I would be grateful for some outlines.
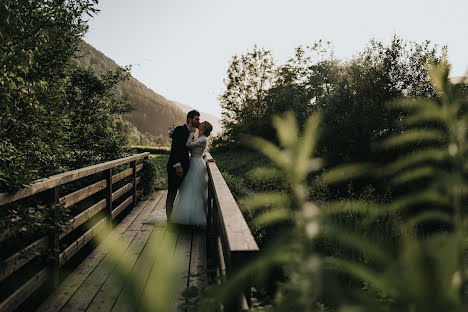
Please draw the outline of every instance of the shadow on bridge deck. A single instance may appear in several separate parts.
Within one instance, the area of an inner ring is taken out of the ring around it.
[[[153,212],[164,209],[167,191],[160,191],[155,193],[131,211],[113,231],[119,238],[120,245],[124,247],[121,256],[126,258],[133,266],[132,271],[138,278],[149,280],[152,275],[157,273],[159,267],[157,257],[151,257],[150,250],[147,243],[151,241],[161,242],[162,247],[168,244],[162,244],[167,236],[168,231],[174,231],[170,247],[166,247],[168,253],[174,254],[179,261],[175,282],[176,286],[175,306],[185,302],[180,293],[189,286],[195,286],[200,289],[206,286],[206,235],[203,231],[192,229],[169,229],[166,225],[155,226],[141,223]],[[128,301],[127,292],[116,271],[115,264],[111,260],[110,245],[101,244],[79,265],[39,307],[36,311],[134,311],[132,304]],[[142,283],[142,289],[137,290],[143,294],[151,291],[146,283]]]

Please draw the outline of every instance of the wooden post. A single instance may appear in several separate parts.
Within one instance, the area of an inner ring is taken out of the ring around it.
[[[256,254],[256,252],[231,252],[231,263],[230,270],[231,270],[230,274],[234,275],[242,269],[245,265],[249,263]],[[251,302],[251,295],[252,277],[250,277],[243,289],[238,289],[236,296],[236,304],[238,311],[242,311],[250,306]]]
[[[60,246],[59,235],[58,231],[54,228],[49,230],[49,247],[51,251],[51,255],[52,259],[50,264],[51,278],[52,285],[54,288],[58,286],[60,277],[59,273],[59,264]],[[60,197],[60,193],[59,186],[50,189],[50,197],[49,201],[52,206],[58,204]],[[54,207],[52,213],[52,217],[56,222],[57,216],[56,206]]]
[[[136,192],[136,186],[137,188],[136,181],[137,176],[136,165],[136,161],[132,161],[131,163],[131,167],[133,170],[133,203],[135,208],[137,203]]]
[[[226,301],[223,304],[225,312],[237,312],[249,310],[250,303],[251,297],[251,281],[247,281],[247,284],[241,288],[233,289]],[[251,258],[252,255],[248,252],[231,252],[229,259],[230,263],[226,263],[226,270],[227,268],[226,276],[228,280],[235,276]]]
[[[105,175],[107,183],[106,196],[106,204],[107,208],[106,210],[110,228],[111,228],[112,224],[112,191],[113,193],[112,186],[112,177],[113,173],[112,172],[112,168],[106,170]]]

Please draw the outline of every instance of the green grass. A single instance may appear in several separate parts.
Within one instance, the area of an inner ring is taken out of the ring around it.
[[[269,181],[261,180],[254,175],[250,174],[250,170],[260,167],[269,167],[273,166],[272,162],[264,156],[254,151],[243,149],[238,149],[225,152],[216,153],[211,153],[220,170],[234,197],[238,200],[244,196],[252,195],[254,193],[268,191],[281,191],[287,188],[287,186],[283,180],[270,180]]]
[[[167,189],[167,173],[166,169],[167,163],[169,156],[168,154],[157,154],[155,155],[151,154],[148,161],[152,162],[156,169],[154,185],[155,190],[163,190]]]
[[[270,160],[257,152],[252,151],[243,149],[236,149],[225,152],[219,153],[211,153],[217,164],[220,170],[228,172],[233,175],[238,176],[244,176],[251,170],[257,167],[264,166],[271,166],[272,164]]]

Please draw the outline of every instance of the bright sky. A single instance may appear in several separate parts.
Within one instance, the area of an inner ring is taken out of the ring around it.
[[[125,0],[99,0],[100,13],[90,21],[90,28],[85,40],[121,65],[133,65],[132,75],[158,93],[168,98],[219,116],[221,111],[216,97],[224,91],[223,80],[232,55],[244,53],[256,44],[272,51],[276,60],[282,62],[292,56],[294,48],[300,45],[310,45],[320,39],[332,42],[337,57],[347,59],[364,48],[369,39],[375,38],[388,43],[395,33],[405,39],[420,42],[428,40],[441,45],[448,45],[450,61],[453,67],[452,76],[463,76],[468,69],[468,0],[354,0],[283,0]]]

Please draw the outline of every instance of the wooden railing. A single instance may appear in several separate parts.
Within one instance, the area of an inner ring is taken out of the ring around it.
[[[15,273],[40,255],[49,255],[52,260],[25,282],[3,299],[0,303],[0,311],[14,311],[27,299],[48,280],[52,280],[56,284],[58,280],[59,269],[61,268],[100,231],[104,228],[106,223],[110,223],[126,208],[130,205],[136,206],[136,190],[141,178],[136,175],[143,167],[142,163],[136,164],[141,160],[148,157],[150,153],[142,153],[137,155],[127,157],[88,167],[67,172],[36,181],[32,185],[13,194],[0,193],[0,207],[39,193],[46,194],[48,204],[61,204],[65,207],[69,207],[82,201],[101,191],[104,193],[103,198],[76,215],[71,219],[67,228],[60,233],[52,230],[49,234],[39,238],[22,249],[11,255],[0,263],[0,282],[13,277]],[[60,246],[61,240],[85,223],[105,208],[106,217],[102,218],[84,233],[61,250]],[[65,195],[61,195],[61,186],[67,183],[99,173],[104,173],[103,179]],[[113,168],[130,163],[130,168],[113,175]],[[130,181],[118,189],[113,191],[113,185],[125,178],[130,179]],[[130,191],[129,196],[114,208],[112,203]],[[10,235],[8,230],[0,235],[0,243],[7,241]]]
[[[258,253],[259,249],[255,240],[237,204],[219,170],[215,162],[207,162],[209,182],[208,183],[208,245],[217,260],[217,275],[226,277],[227,279],[234,274],[250,259]],[[237,293],[232,295],[232,299],[224,303],[224,311],[238,311],[249,310],[250,296],[249,284],[245,289],[239,289]],[[211,155],[207,153],[206,158],[212,159]]]

